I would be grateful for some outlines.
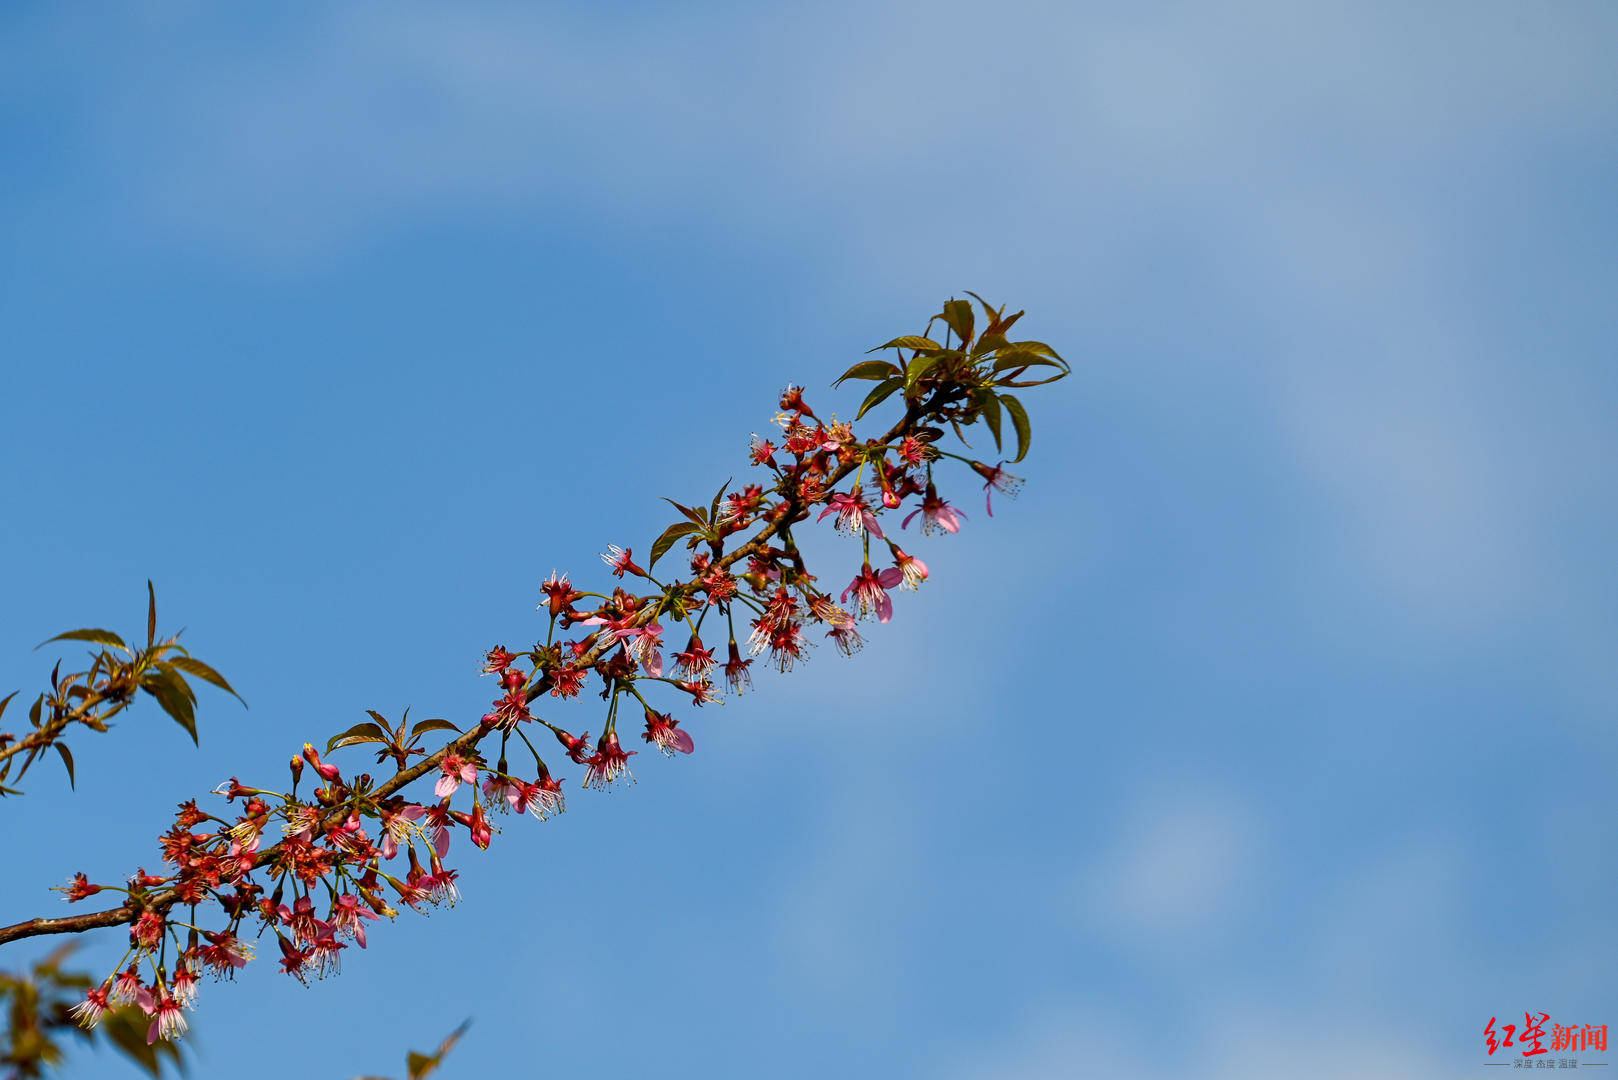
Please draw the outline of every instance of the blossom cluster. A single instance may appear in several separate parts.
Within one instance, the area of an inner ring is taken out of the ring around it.
[[[579,787],[604,791],[631,784],[632,725],[645,745],[669,756],[694,752],[694,738],[656,694],[695,708],[751,688],[755,663],[791,672],[820,640],[849,656],[862,647],[861,623],[891,621],[895,592],[922,586],[930,568],[898,541],[913,524],[924,535],[954,535],[968,519],[938,488],[946,464],[969,467],[992,517],[994,495],[1015,495],[1019,480],[1004,469],[942,448],[946,424],[965,442],[963,428],[983,420],[998,446],[1007,416],[1016,430],[1020,460],[1030,440],[1026,412],[1005,389],[1054,381],[1069,370],[1051,347],[1005,336],[1018,317],[981,302],[988,324],[976,335],[972,305],[952,299],[935,319],[947,327],[942,344],[922,334],[897,338],[885,345],[897,359],[863,361],[842,377],[876,383],[854,420],[902,391],[903,413],[885,433],[860,438],[851,422],[820,418],[798,385],[784,390],[769,435],[754,435],[747,454],[755,477],[735,491],[727,484],[705,505],[671,504],[681,513],[639,561],[631,547],[609,546],[602,558],[612,577],[610,591],[587,591],[555,571],[540,586],[547,636],[527,649],[490,648],[481,669],[497,686],[488,711],[465,729],[441,719],[391,722],[379,714],[330,739],[323,752],[307,742],[289,762],[291,785],[282,792],[229,780],[216,790],[228,806],[214,814],[187,800],[161,839],[162,872],[141,870],[122,885],[97,885],[80,873],[62,892],[74,903],[111,889],[125,898],[103,924],[128,925],[129,948],[112,975],[91,989],[75,1013],[88,1026],[118,1003],[136,1003],[150,1016],[150,1040],[182,1034],[202,975],[229,978],[263,945],[279,956],[280,970],[302,981],[334,972],[349,947],[365,948],[377,920],[455,903],[460,893],[450,854],[490,847],[501,813],[548,819],[565,810],[563,771],[576,768]],[[805,564],[795,533],[826,520],[857,547],[844,588],[823,590]],[[598,735],[571,732],[547,716],[590,691],[606,702]],[[393,774],[382,778],[340,767],[330,758],[355,745],[367,747]],[[683,542],[683,571],[665,581],[654,574],[659,562]],[[547,732],[559,747],[549,764],[541,751]],[[430,752],[422,739],[440,731],[449,738]]]

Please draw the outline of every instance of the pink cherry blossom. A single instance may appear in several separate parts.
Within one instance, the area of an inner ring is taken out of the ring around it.
[[[874,572],[869,564],[865,564],[860,572],[840,596],[842,602],[847,603],[851,594],[855,596],[855,604],[860,618],[865,617],[874,611],[882,624],[890,621],[892,614],[892,603],[886,590],[899,584],[903,579],[903,573],[897,568],[887,568],[879,572]]]
[[[452,796],[462,783],[475,784],[477,776],[477,767],[471,762],[454,753],[445,756],[440,763],[441,775],[435,786],[435,795],[440,798],[446,798]]]

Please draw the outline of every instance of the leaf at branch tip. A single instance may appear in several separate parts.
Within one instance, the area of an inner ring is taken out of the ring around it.
[[[3,716],[6,708],[19,691],[15,691],[7,695],[2,699],[0,699],[0,716]]]
[[[721,487],[714,497],[710,505],[709,514],[711,520],[717,519],[719,505],[734,477],[728,479]]]
[[[994,438],[997,450],[1001,447],[1002,412],[999,400],[993,392],[983,391],[978,402],[982,416]]]
[[[466,1020],[442,1042],[435,1053],[429,1056],[413,1051],[407,1056],[408,1080],[423,1080],[441,1065],[444,1058],[464,1034],[470,1025],[470,1020]]]
[[[666,529],[653,543],[647,567],[648,571],[654,568],[657,562],[673,545],[681,537],[706,531],[688,522],[678,522]]]
[[[339,748],[366,742],[386,742],[386,735],[382,727],[374,723],[362,722],[333,737],[329,741],[325,752],[329,753]]]
[[[706,529],[709,521],[703,511],[686,506],[664,496],[664,499],[683,513],[687,518],[700,527]]]
[[[1018,452],[1013,462],[1020,462],[1026,456],[1031,440],[1031,427],[1025,409],[1018,399],[1008,394],[1000,394],[999,399],[1010,416],[1018,436]]]
[[[1039,353],[1050,356],[1056,359],[1066,361],[1050,346],[1042,342],[1029,340],[1029,341],[1012,342],[1012,348],[1019,350]]]
[[[196,744],[198,740],[192,698],[189,693],[189,688],[180,677],[164,667],[158,667],[148,671],[141,677],[140,686],[155,698],[163,709],[186,730]]]
[[[41,643],[35,650],[53,642],[63,640],[80,640],[118,648],[127,652],[131,651],[120,636],[110,631],[102,629],[84,628],[60,634]]]
[[[863,402],[855,418],[856,422],[863,417],[869,410],[879,404],[904,385],[904,380],[897,378],[893,378],[874,387]]]
[[[900,348],[937,350],[943,348],[939,343],[925,336],[913,335],[907,335],[892,339],[887,343],[868,350],[866,352],[873,352],[889,348]]]
[[[975,318],[972,306],[969,301],[952,299],[945,303],[942,318],[959,336],[961,346],[964,347],[971,342]]]
[[[905,374],[905,383],[907,390],[912,389],[919,381],[924,376],[942,361],[946,356],[954,355],[954,351],[944,353],[924,356],[918,356],[912,359]]]
[[[438,718],[432,718],[417,722],[410,731],[413,736],[436,730],[450,730],[461,734],[461,729],[446,719]]]
[[[886,360],[869,360],[855,364],[833,383],[834,387],[849,379],[880,380],[899,373],[897,366]]]
[[[179,670],[203,679],[227,691],[237,698],[246,708],[246,703],[225,678],[209,665],[188,656],[176,656],[166,662]]]
[[[53,743],[64,764],[70,780],[70,789],[76,790],[76,785],[73,758],[69,749],[66,745],[60,742]]]
[[[148,640],[147,647],[151,648],[155,641],[156,620],[155,591],[152,581],[148,578],[149,607],[148,614]]]
[[[1066,372],[1070,370],[1064,362],[1028,350],[1004,349],[995,354],[994,372],[1034,366],[1046,366],[1055,367]]]

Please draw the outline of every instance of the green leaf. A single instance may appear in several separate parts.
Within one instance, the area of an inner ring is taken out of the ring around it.
[[[36,650],[52,642],[62,640],[80,640],[120,648],[127,652],[131,651],[121,637],[113,632],[102,629],[85,628],[71,631],[58,635],[36,646]]]
[[[466,1020],[442,1042],[434,1054],[425,1055],[412,1051],[407,1056],[408,1080],[422,1080],[439,1067],[445,1057],[463,1035],[470,1025],[470,1020]]]
[[[892,339],[887,343],[867,350],[868,353],[890,348],[928,349],[932,350],[943,349],[942,345],[928,337],[915,335],[907,335]]]
[[[709,510],[710,520],[717,520],[720,501],[724,496],[733,478],[727,480],[718,491],[711,502]]]
[[[973,356],[977,357],[1009,346],[1009,342],[1000,333],[986,332],[981,335],[971,351]]]
[[[832,386],[837,386],[843,381],[850,379],[877,380],[883,379],[899,372],[898,367],[889,361],[881,360],[869,360],[855,364],[834,382]]]
[[[74,762],[69,748],[61,742],[55,742],[54,747],[62,759],[70,780],[70,789],[76,790],[76,784],[74,772]]]
[[[652,545],[650,557],[647,568],[649,572],[655,566],[657,562],[673,545],[681,537],[705,532],[706,530],[690,523],[680,522],[672,525],[661,534]]]
[[[197,703],[197,697],[195,691],[184,677],[176,670],[171,662],[165,661],[155,665],[151,670],[163,672],[172,678],[193,706]]]
[[[967,295],[972,297],[977,300],[984,310],[986,317],[988,323],[992,325],[999,317],[1004,308],[996,309],[976,293],[969,290],[964,290]]]
[[[1001,436],[1002,416],[1000,404],[994,393],[985,391],[980,394],[978,402],[983,419],[989,428],[995,440],[997,450],[1001,445]]]
[[[975,315],[969,301],[952,299],[945,303],[942,318],[959,335],[961,347],[965,347],[972,340]]]
[[[668,502],[679,510],[696,525],[705,530],[708,526],[708,520],[705,514],[700,510],[686,506],[664,496],[664,501]]]
[[[187,673],[203,679],[229,692],[246,706],[245,702],[221,674],[205,663],[187,656],[176,656],[167,661],[169,665]]]
[[[947,356],[952,354],[948,353],[920,356],[915,357],[908,366],[905,377],[905,384],[907,392],[915,387],[918,381],[941,362]]]
[[[461,729],[445,719],[439,718],[432,718],[417,722],[412,728],[411,732],[413,736],[436,730],[448,730],[460,733]]]
[[[340,748],[367,742],[387,742],[387,733],[378,724],[367,722],[360,722],[344,732],[332,737],[328,742],[325,752],[330,753]]]
[[[1059,360],[1064,359],[1050,346],[1042,342],[1029,340],[1031,341],[1020,341],[1012,343],[1012,348],[1019,350],[1039,353],[1053,357]]]
[[[1038,366],[1047,366],[1060,368],[1065,372],[1070,370],[1065,363],[1033,352],[1013,349],[1008,351],[1002,351],[996,354],[995,362],[991,370],[995,372]]]
[[[904,385],[904,381],[898,378],[893,378],[874,387],[866,397],[855,417],[856,422],[868,411],[883,401]]]
[[[155,590],[152,582],[149,578],[148,583],[149,600],[148,623],[148,649],[155,643],[156,618],[155,599]]]
[[[985,334],[992,334],[1002,336],[1024,315],[1026,311],[1019,311],[1008,317],[998,318],[985,328]]]
[[[1028,416],[1023,406],[1017,398],[1008,394],[1000,394],[999,399],[1010,416],[1018,436],[1018,454],[1012,461],[1020,462],[1027,453],[1031,440],[1031,429]]]
[[[198,741],[192,698],[189,693],[189,688],[179,676],[161,666],[147,671],[140,679],[140,686],[154,697],[165,711],[190,734],[195,745]]]

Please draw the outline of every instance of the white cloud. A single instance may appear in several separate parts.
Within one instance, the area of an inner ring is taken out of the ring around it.
[[[1263,822],[1232,796],[1160,785],[1139,801],[1096,862],[1080,872],[1077,885],[1081,922],[1121,933],[1138,945],[1169,948],[1183,943],[1186,934],[1215,932],[1239,908],[1254,876],[1263,870]]]

